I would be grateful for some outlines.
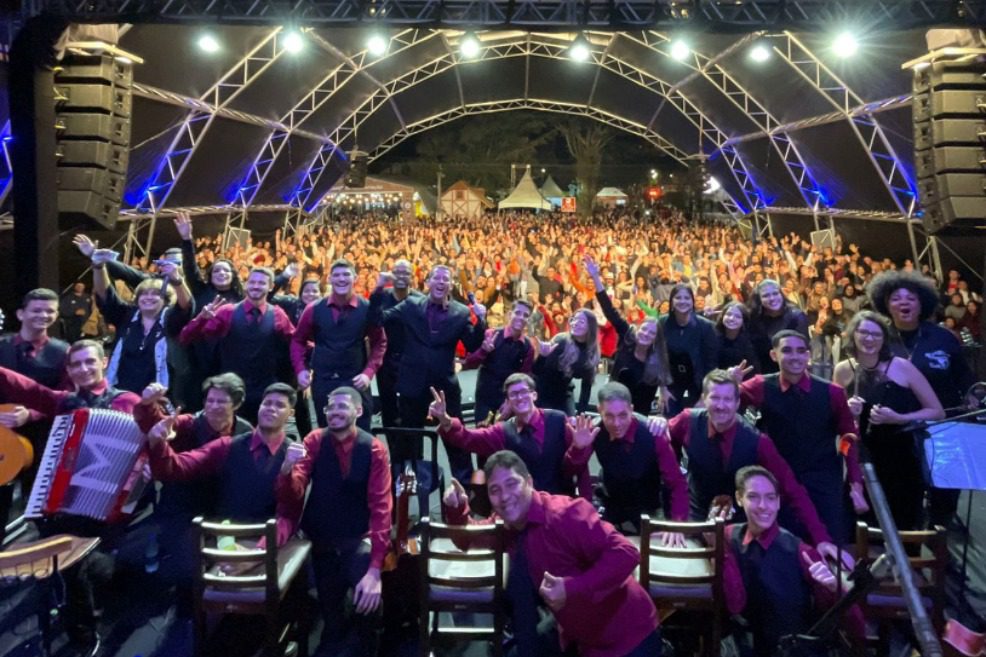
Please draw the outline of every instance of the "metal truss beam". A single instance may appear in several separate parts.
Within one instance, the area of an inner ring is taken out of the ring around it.
[[[12,187],[13,177],[13,170],[11,159],[10,147],[12,141],[10,120],[7,120],[0,131],[0,148],[2,148],[2,154],[0,154],[0,206],[2,206],[8,195]]]
[[[845,84],[790,32],[785,32],[783,47],[774,49],[786,62],[839,112],[843,114],[866,153],[895,206],[902,215],[912,216],[918,206],[917,183],[908,177],[899,158],[871,110],[867,109],[862,99]],[[863,111],[852,112],[860,107],[864,107]]]
[[[163,217],[175,217],[180,213],[186,213],[191,216],[202,216],[224,214],[232,209],[233,205],[211,205],[207,206],[189,206],[165,208],[159,211],[158,216]],[[266,204],[250,206],[253,212],[277,212],[292,209],[289,204]],[[119,216],[120,221],[130,221],[145,216],[132,209],[128,209],[121,212]]]
[[[895,223],[916,223],[921,224],[919,220],[911,219],[894,212],[860,210],[833,208],[821,208],[814,212],[811,208],[797,207],[768,206],[765,211],[772,214],[780,214],[822,216],[836,218],[847,218],[866,221],[875,221]]]
[[[194,107],[179,127],[157,169],[136,207],[144,212],[163,207],[189,162],[202,142],[203,137],[211,126],[216,116],[214,112]],[[198,100],[210,107],[224,108],[276,61],[284,51],[278,38],[281,31],[279,27],[272,30]]]
[[[688,59],[682,63],[704,78],[741,111],[761,130],[769,134],[771,143],[780,156],[791,178],[809,209],[828,206],[826,196],[802,157],[797,146],[787,133],[776,129],[782,124],[719,64],[718,60],[693,51]],[[648,31],[638,35],[625,33],[625,37],[663,56],[670,57],[670,37],[657,32]],[[747,34],[747,40],[752,36]],[[733,145],[727,145],[731,150]]]
[[[350,81],[359,74],[367,75],[367,69],[389,57],[397,56],[417,45],[435,37],[437,33],[420,30],[408,29],[391,36],[386,55],[375,59],[364,49],[350,57],[339,51],[312,32],[308,34],[318,45],[340,59],[341,63],[331,70],[299,101],[281,117],[253,160],[236,192],[236,200],[243,213],[251,205],[278,157],[283,149],[292,130],[296,130],[329,101]],[[330,139],[320,136],[323,146],[334,146]],[[318,160],[317,154],[309,168]]]
[[[846,112],[839,110],[802,119],[777,126],[771,131],[757,131],[729,138],[725,143],[731,145],[752,141],[766,137],[777,131],[792,132],[821,125],[838,122],[846,119]],[[866,114],[874,114],[899,108],[910,107],[913,97],[911,93],[886,98],[852,108],[848,113],[851,117]]]
[[[834,22],[890,26],[900,29],[938,24],[977,25],[986,20],[984,0],[548,0],[381,0],[375,3],[358,0],[265,0],[38,0],[23,5],[33,12],[47,11],[77,22],[175,22],[180,23],[221,22],[233,24],[257,24],[288,23],[322,27],[373,23],[390,26],[498,28],[510,27],[653,28],[665,29],[686,27],[742,32],[762,28],[788,28],[811,32],[825,29]]]
[[[413,86],[466,62],[489,61],[513,57],[541,57],[565,61],[573,37],[531,33],[523,33],[500,39],[487,38],[481,42],[481,49],[476,57],[466,60],[460,56],[453,41],[444,54],[391,80],[364,101],[361,105],[342,121],[335,131],[328,136],[332,142],[345,146],[361,124],[385,104],[392,102],[393,96]],[[652,74],[613,55],[609,48],[613,35],[592,34],[590,40],[591,63],[663,97],[661,105],[668,104],[684,115],[699,131],[702,141],[712,150],[719,148],[726,140],[726,135],[683,94]],[[732,172],[743,193],[746,206],[754,210],[763,206],[764,202],[741,158],[733,149],[725,147],[723,151]],[[683,163],[690,155],[662,137],[655,144],[672,157]],[[656,118],[656,113],[646,127],[650,130]],[[459,104],[465,102],[460,93]],[[586,105],[592,106],[591,98]]]
[[[599,109],[582,104],[543,99],[517,98],[506,100],[470,103],[441,112],[408,125],[378,146],[369,154],[371,162],[410,137],[463,117],[482,114],[487,114],[519,110],[533,110],[587,117],[596,120],[644,139],[656,146],[662,138],[656,132],[642,124],[625,119]],[[732,199],[732,207],[737,208],[738,204]]]

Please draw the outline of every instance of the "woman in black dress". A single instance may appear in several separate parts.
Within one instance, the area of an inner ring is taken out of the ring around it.
[[[716,332],[718,340],[717,368],[726,369],[746,361],[747,366],[752,366],[755,373],[760,371],[760,365],[749,334],[748,325],[748,312],[745,306],[739,302],[729,302],[723,309],[716,323]]]
[[[925,485],[922,471],[920,446],[913,431],[905,431],[904,426],[911,422],[936,420],[944,417],[944,410],[927,380],[909,360],[892,355],[890,348],[890,328],[887,319],[871,311],[860,311],[848,324],[845,337],[849,358],[837,364],[833,379],[850,393],[849,408],[858,419],[861,440],[866,447],[888,501],[890,509],[899,530],[919,529]]]
[[[598,324],[595,314],[587,309],[580,309],[574,313],[569,322],[569,331],[556,334],[549,343],[541,343],[540,354],[534,366],[533,372],[537,382],[538,404],[541,408],[560,410],[570,417],[587,409],[597,367],[600,360],[598,337]],[[574,385],[572,381],[577,378],[581,380],[581,390],[577,409],[574,399]]]
[[[672,417],[695,404],[701,395],[702,382],[706,374],[716,367],[717,351],[717,341],[713,323],[695,312],[694,295],[689,285],[679,283],[671,289],[671,311],[659,321],[666,339],[668,357],[671,370],[670,399],[666,416]]]
[[[778,372],[778,366],[770,357],[773,336],[781,330],[796,330],[809,339],[807,315],[784,298],[779,282],[772,279],[765,279],[757,285],[755,292],[750,300],[750,321],[748,325],[752,342],[763,373]]]

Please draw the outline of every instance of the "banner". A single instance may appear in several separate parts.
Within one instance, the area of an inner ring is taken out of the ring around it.
[[[561,201],[560,212],[575,213],[576,211],[576,197],[572,196],[568,197],[562,197]]]

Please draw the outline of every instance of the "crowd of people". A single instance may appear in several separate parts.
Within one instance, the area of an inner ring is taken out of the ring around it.
[[[654,604],[632,578],[636,549],[621,534],[638,532],[642,513],[683,521],[727,516],[738,522],[728,530],[729,610],[750,618],[755,653],[772,654],[780,635],[805,628],[811,606],[831,604],[838,585],[826,561],[850,563],[845,551],[855,517],[873,520],[859,465],[861,444],[874,463],[900,530],[951,522],[958,496],[925,485],[914,425],[963,410],[973,375],[961,347],[980,340],[980,296],[954,271],[940,284],[912,265],[863,255],[854,244],[817,247],[794,235],[751,241],[734,225],[693,222],[670,210],[653,219],[612,212],[583,219],[565,215],[501,214],[475,220],[407,221],[369,216],[221,249],[221,237],[196,236],[188,215],[174,220],[181,240],[152,262],[125,263],[81,234],[73,242],[92,263],[92,306],[81,282],[65,295],[35,289],[18,309],[19,330],[0,340],[0,401],[15,405],[0,420],[42,445],[53,415],[79,407],[110,408],[130,413],[148,437],[151,474],[162,483],[155,505],[165,553],[178,563],[178,611],[190,612],[192,570],[191,519],[198,515],[253,521],[277,517],[279,544],[301,530],[314,544],[314,581],[324,621],[323,654],[373,654],[379,625],[382,562],[391,534],[392,465],[421,457],[420,437],[385,442],[371,432],[372,426],[419,428],[437,422],[454,480],[444,499],[455,522],[475,522],[464,485],[482,468],[492,511],[508,525],[515,564],[508,587],[519,654],[643,655],[659,654],[661,642]],[[79,650],[99,650],[91,594],[70,596],[68,630]],[[40,532],[109,536],[101,524],[53,516],[40,523]],[[88,590],[110,571],[111,539],[70,584]],[[471,420],[465,413],[459,371],[478,369]],[[546,606],[557,621],[546,653],[537,608]],[[10,486],[0,488],[0,512],[10,507]],[[588,468],[594,454],[601,469],[595,487]],[[661,535],[666,546],[683,546],[680,534]],[[49,334],[59,317],[67,343]],[[847,626],[859,636],[858,609]],[[351,589],[353,610],[341,603]]]

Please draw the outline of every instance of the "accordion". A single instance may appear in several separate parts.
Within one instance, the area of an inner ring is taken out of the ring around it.
[[[81,409],[55,418],[25,511],[25,518],[38,518],[62,514],[81,516],[112,523],[125,518],[133,512],[147,482],[144,472],[148,457],[145,447],[146,438],[131,415],[112,410],[94,409]]]

